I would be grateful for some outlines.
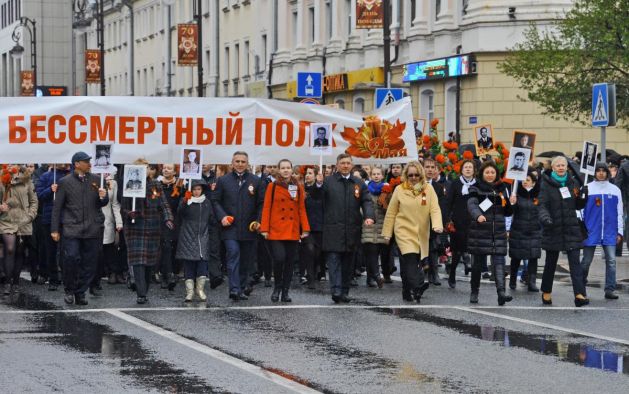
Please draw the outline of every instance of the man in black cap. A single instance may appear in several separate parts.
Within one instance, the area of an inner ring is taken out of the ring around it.
[[[105,189],[99,187],[100,179],[90,173],[91,165],[90,161],[91,157],[85,152],[77,152],[72,157],[73,172],[59,181],[51,219],[51,237],[56,243],[61,239],[60,230],[63,226],[62,258],[63,264],[63,280],[65,288],[65,300],[67,304],[87,305],[85,294],[95,274],[98,253],[104,229],[104,215],[100,209],[108,204],[108,196]]]

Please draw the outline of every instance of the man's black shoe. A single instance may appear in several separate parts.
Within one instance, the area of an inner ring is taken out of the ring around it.
[[[230,299],[236,302],[238,302],[240,299],[239,295],[236,293],[230,293],[229,296]]]
[[[243,292],[245,296],[249,296],[252,293],[253,289],[252,287],[248,286],[244,289],[244,291]]]
[[[102,295],[103,294],[99,291],[98,287],[90,287],[89,292],[92,296],[97,297],[101,297]]]
[[[332,295],[332,299],[336,304],[340,303],[341,299],[341,296],[339,295]]]
[[[243,293],[238,295],[240,301],[241,300],[247,300],[250,298],[245,294],[247,293]]]
[[[345,295],[341,295],[340,300],[341,302],[346,303],[350,303],[352,300],[349,296]]]
[[[88,301],[86,299],[84,294],[76,294],[75,297],[75,304],[77,305],[81,305],[83,306],[88,305]]]
[[[64,297],[64,302],[69,305],[71,305],[74,303],[75,299],[74,295],[70,293],[66,293]]]
[[[147,302],[147,298],[145,297],[137,297],[137,301],[136,299],[137,304],[145,304]]]

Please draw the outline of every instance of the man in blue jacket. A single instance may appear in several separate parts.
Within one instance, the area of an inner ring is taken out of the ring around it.
[[[585,282],[587,282],[588,271],[593,258],[596,246],[601,245],[604,252],[606,265],[605,286],[605,299],[619,299],[615,292],[616,286],[616,265],[615,252],[617,241],[622,240],[624,222],[623,217],[623,203],[620,189],[616,186],[609,182],[610,172],[605,163],[598,163],[595,167],[595,180],[588,184],[588,199],[583,214],[588,233],[588,237],[584,242],[583,258],[581,264],[583,268]]]
[[[246,152],[234,152],[232,159],[233,171],[219,178],[212,196],[215,212],[222,225],[221,238],[224,243],[226,251],[226,262],[229,280],[229,296],[233,301],[246,300],[253,289],[248,284],[250,276],[254,273],[257,247],[256,242],[258,228],[265,196],[265,184],[260,178],[248,171],[248,156]]]
[[[53,241],[51,234],[51,218],[55,196],[58,188],[58,182],[68,174],[69,165],[65,164],[59,164],[54,166],[50,166],[50,170],[41,175],[36,185],[36,191],[42,211],[42,215],[41,220],[44,227],[44,234],[45,254],[42,258],[47,267],[49,278],[49,291],[56,291],[60,284],[58,254],[57,243]]]

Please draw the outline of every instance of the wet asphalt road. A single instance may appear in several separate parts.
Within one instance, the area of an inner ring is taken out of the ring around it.
[[[89,307],[65,307],[60,292],[48,292],[45,287],[24,282],[21,293],[0,299],[0,379],[7,392],[84,392],[97,393],[130,392],[226,392],[249,393],[320,392],[338,393],[483,392],[629,393],[629,293],[622,292],[620,301],[604,301],[602,288],[590,287],[591,308],[573,309],[571,289],[566,275],[558,272],[552,307],[541,307],[540,295],[528,293],[522,286],[512,293],[516,299],[506,307],[497,307],[494,284],[483,281],[479,306],[472,307],[468,302],[469,284],[462,275],[456,289],[430,287],[420,305],[402,302],[399,281],[380,289],[366,288],[363,276],[359,287],[351,290],[355,301],[348,305],[334,306],[323,281],[315,291],[295,286],[292,304],[274,304],[269,301],[271,289],[258,285],[249,301],[235,304],[228,300],[225,285],[209,292],[209,305],[184,305],[182,285],[172,293],[152,285],[147,306],[137,307],[134,295],[124,286],[103,284],[105,297],[88,297]]]

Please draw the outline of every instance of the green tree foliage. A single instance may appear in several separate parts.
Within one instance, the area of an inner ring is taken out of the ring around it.
[[[513,48],[513,51],[499,67],[502,72],[514,78],[528,94],[528,99],[539,104],[544,109],[544,113],[556,119],[565,119],[579,122],[585,125],[591,124],[591,116],[592,84],[600,82],[615,83],[617,96],[617,117],[619,126],[629,130],[629,0],[576,0],[573,9],[568,12],[564,19],[557,20],[551,28],[543,30],[532,24],[525,34],[525,40]]]

